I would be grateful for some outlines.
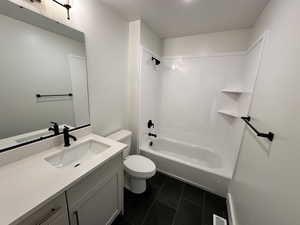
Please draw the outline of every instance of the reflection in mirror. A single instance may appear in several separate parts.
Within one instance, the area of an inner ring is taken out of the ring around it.
[[[38,138],[42,136],[48,136],[54,134],[54,129],[47,129],[52,125],[51,120],[59,124],[59,130],[62,130],[63,126],[76,127],[90,123],[89,119],[86,60],[84,35],[80,32],[56,23],[40,15],[39,27],[8,16],[0,14],[0,27],[1,31],[0,40],[0,113],[0,149],[2,149]],[[18,9],[20,13],[26,13],[25,9]],[[53,32],[54,29],[61,32]],[[68,31],[64,36],[64,30]],[[34,15],[36,22],[37,15]],[[40,24],[44,24],[42,29]]]

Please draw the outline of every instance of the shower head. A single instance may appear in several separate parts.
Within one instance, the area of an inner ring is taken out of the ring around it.
[[[161,61],[160,63],[160,60],[156,59],[157,58],[152,57],[152,62],[153,60],[156,66],[160,65]]]

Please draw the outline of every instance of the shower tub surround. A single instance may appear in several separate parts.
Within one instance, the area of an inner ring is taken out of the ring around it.
[[[265,34],[251,45],[247,51],[242,52],[226,53],[188,57],[163,57],[159,66],[154,65],[152,60],[153,54],[142,47],[142,53],[140,79],[140,120],[139,149],[141,153],[154,161],[160,171],[223,196],[227,194],[228,185],[233,173],[245,125],[239,118],[248,114],[252,98],[252,94],[259,71],[260,64],[263,54],[264,45],[267,34]],[[154,121],[154,127],[148,128],[148,120]],[[158,138],[149,137],[149,133],[157,134]]]

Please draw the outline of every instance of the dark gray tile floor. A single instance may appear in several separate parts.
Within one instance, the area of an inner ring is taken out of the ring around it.
[[[119,215],[114,222],[113,225],[213,225],[213,213],[227,219],[227,215],[226,200],[223,198],[203,190],[177,180],[158,172],[154,177],[149,180],[147,185],[147,189],[145,193],[138,195],[131,193],[125,189],[124,194],[124,205],[125,215]]]

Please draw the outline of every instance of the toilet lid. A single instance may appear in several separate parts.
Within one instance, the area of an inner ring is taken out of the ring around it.
[[[127,157],[124,162],[125,169],[130,175],[138,177],[148,178],[154,175],[156,170],[156,167],[154,163],[149,159],[143,156],[139,155],[131,155]]]

